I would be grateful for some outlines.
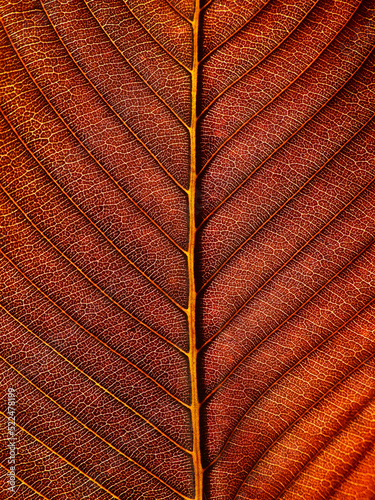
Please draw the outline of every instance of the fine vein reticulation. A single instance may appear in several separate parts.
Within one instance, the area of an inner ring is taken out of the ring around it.
[[[0,0],[0,211],[1,229],[0,378],[1,490],[17,500],[47,499],[144,500],[373,500],[375,488],[375,84],[375,10],[373,0],[33,0]],[[15,388],[17,450],[16,471],[9,468],[7,390]],[[9,472],[14,472],[15,492],[9,491]]]

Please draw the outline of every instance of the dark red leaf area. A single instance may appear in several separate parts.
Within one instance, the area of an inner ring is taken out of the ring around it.
[[[158,478],[154,478],[138,464],[129,459],[129,444],[132,437],[124,435],[116,440],[111,436],[112,443],[110,447],[104,437],[87,428],[85,424],[50,399],[39,389],[32,387],[24,376],[19,376],[4,362],[1,367],[2,385],[15,387],[19,398],[18,403],[19,413],[18,422],[21,432],[27,436],[38,436],[31,441],[36,445],[41,442],[45,451],[51,450],[53,459],[60,458],[59,468],[61,472],[64,467],[73,475],[74,484],[86,478],[84,486],[94,488],[96,484],[103,498],[108,498],[104,493],[109,485],[109,498],[119,494],[121,498],[137,498],[137,490],[147,487],[151,491],[148,500],[156,493],[160,498],[175,499],[181,498],[163,485]],[[27,479],[27,483],[51,496],[48,473],[38,477],[34,468],[32,449],[27,449],[27,440],[24,451],[27,462],[23,466],[23,474]],[[76,385],[79,395],[75,402],[76,406],[82,401],[80,417],[90,418],[87,406],[83,405],[85,398],[95,402],[95,395],[92,390],[85,394]],[[166,475],[165,459],[167,459],[168,451],[159,449],[159,460],[152,459],[153,467],[160,472],[163,468]],[[168,480],[177,481],[181,474],[189,472],[189,463],[185,461],[185,466],[174,470],[170,469]],[[121,420],[111,429],[114,435],[122,430]],[[75,385],[66,384],[65,378],[65,395],[74,389]],[[146,436],[146,426],[141,424],[137,431]],[[43,455],[38,457],[37,468],[42,466]],[[91,413],[92,420],[96,421],[98,414]],[[33,471],[33,475],[27,473],[27,469]],[[67,484],[64,478],[64,487],[67,491]],[[5,410],[3,402],[0,412]],[[146,459],[145,454],[142,461]],[[92,498],[96,498],[93,493]]]
[[[124,9],[124,3],[120,0],[108,2],[101,0],[90,0],[86,2],[89,12],[81,6],[79,19],[75,14],[71,19],[84,30],[91,13],[97,21],[96,32],[101,34],[99,39],[103,40],[103,32],[111,43],[123,56],[131,67],[160,97],[170,108],[188,123],[191,115],[191,82],[189,72],[181,66],[157,44],[156,40],[146,31],[140,22],[136,20],[129,9],[130,3]],[[65,35],[68,44],[71,39],[67,34],[72,33],[70,23],[65,23],[62,27],[58,21],[60,10],[62,6],[56,3],[49,4],[53,16],[56,20],[56,25],[60,31],[61,35]],[[92,71],[91,66],[87,64],[84,51],[91,50],[93,59],[97,59],[98,51],[92,51],[84,42],[85,38],[81,43],[82,56],[81,63],[87,66],[87,71]],[[111,58],[103,67],[103,61],[97,61],[98,67],[115,75],[112,64],[115,56],[111,53]],[[177,26],[173,28],[173,33],[186,31],[186,22],[179,21]],[[117,90],[121,92],[122,83],[122,76],[117,75],[118,86]],[[97,76],[93,73],[99,84],[104,80]],[[117,99],[121,98],[121,94],[114,94],[112,98]],[[186,41],[187,48],[191,49],[191,41]],[[185,10],[189,10],[188,4]],[[167,8],[168,13],[172,12]]]
[[[206,2],[207,7],[202,18],[202,23],[201,34],[202,40],[201,51],[201,57],[205,57],[211,52],[216,49],[237,32],[244,28],[249,21],[254,18],[257,13],[267,4],[267,0],[257,0],[253,1],[245,0],[244,1],[231,3],[219,1]]]
[[[200,226],[198,234],[200,357],[204,465],[209,466],[205,486],[211,498],[306,498],[302,484],[317,488],[314,498],[328,498],[347,475],[355,474],[357,455],[371,453],[375,427],[368,427],[374,387],[375,164],[374,116],[375,113],[374,54],[375,36],[373,21],[375,13],[372,2],[268,3],[254,20],[206,59],[202,70],[202,111],[200,121],[201,170],[200,189]],[[317,471],[334,450],[338,450],[330,465],[331,475],[322,484]],[[363,482],[357,498],[369,498],[370,483],[358,477],[368,473],[371,460],[357,478]],[[272,20],[285,15],[291,26],[279,24],[279,35],[270,37],[267,28],[274,30]],[[357,449],[354,436],[369,433]],[[289,8],[300,13],[297,16],[287,15]]]
[[[375,500],[375,3],[369,0],[0,0],[0,437],[0,500]],[[17,494],[9,496],[8,388],[16,390]]]
[[[102,96],[99,87],[94,86],[94,81],[89,85],[77,62],[70,57],[65,46],[60,43],[58,36],[45,13],[32,11],[7,16],[4,23],[16,33],[11,39],[22,61],[15,55],[7,57],[10,68],[23,66],[24,80],[20,74],[18,86],[25,90],[22,94],[11,88],[6,90],[15,93],[14,98],[24,101],[17,103],[18,113],[24,116],[27,111],[27,104],[34,107],[27,115],[38,129],[38,135],[34,131],[31,143],[39,139],[36,147],[40,148],[43,137],[47,136],[52,150],[55,136],[60,146],[58,151],[61,163],[61,144],[79,166],[79,153],[84,159],[86,177],[91,172],[86,163],[92,163],[97,186],[100,182],[96,170],[105,170],[100,175],[106,179],[112,177],[111,196],[115,196],[113,186],[114,180],[135,197],[134,201],[139,203],[144,210],[151,211],[150,216],[172,237],[178,239],[177,243],[186,246],[187,217],[185,197],[159,165],[157,154],[152,157],[146,147],[152,144],[142,146],[130,129],[125,127],[121,115],[121,109],[115,114],[108,106],[110,88],[106,92],[106,96]],[[51,126],[52,115],[66,134],[64,138],[58,134],[59,128]],[[125,194],[118,192],[119,201],[113,200],[113,205],[126,203]],[[155,133],[155,117],[150,117],[150,129]],[[173,163],[186,164],[186,159],[177,157]],[[114,88],[112,92],[115,96],[128,95]],[[165,144],[166,138],[155,138],[156,144]],[[39,100],[42,109],[35,114],[35,106]],[[75,147],[69,147],[66,136],[75,143]],[[17,36],[18,30],[27,31],[23,36]],[[43,69],[39,68],[39,59],[43,58]],[[129,113],[132,108],[119,103]],[[135,118],[139,121],[139,110],[135,109]],[[146,87],[144,84],[139,90],[141,96]],[[137,86],[131,85],[132,93],[136,91]],[[186,182],[188,171],[184,174],[180,171]],[[145,182],[140,183],[140,177],[145,177]],[[54,71],[56,65],[59,69],[58,75]],[[122,67],[126,69],[126,63],[122,60]],[[86,190],[91,188],[86,180]],[[29,123],[28,133],[33,132]],[[30,89],[30,94],[26,93],[27,85]],[[127,165],[126,171],[120,165]],[[35,40],[34,45],[30,44],[30,40]],[[146,102],[148,109],[153,106]],[[180,146],[178,155],[183,153]],[[171,214],[166,209],[170,205]],[[105,193],[104,185],[100,191]],[[106,215],[103,208],[102,218]],[[123,119],[129,122],[129,116]],[[141,190],[135,188],[141,184]],[[46,126],[46,133],[41,133]],[[111,213],[114,218],[112,205]],[[184,239],[180,238],[185,232]],[[95,164],[92,155],[96,160]]]
[[[96,3],[92,10],[83,2],[65,3],[13,2],[3,6],[0,48],[3,77],[0,90],[1,120],[0,192],[2,239],[0,262],[2,277],[0,346],[2,387],[15,386],[17,395],[18,471],[19,496],[54,498],[122,498],[138,500],[140,491],[147,492],[142,497],[177,499],[194,494],[190,401],[191,396],[186,312],[188,289],[186,254],[188,226],[187,197],[179,182],[186,185],[189,174],[190,144],[185,122],[190,116],[190,75],[168,56],[136,20],[132,37],[115,39],[100,26],[114,5]],[[165,83],[154,72],[149,78],[144,61],[145,53],[133,42],[140,31],[156,68],[163,57]],[[123,9],[125,25],[134,16]],[[179,90],[174,96],[168,90],[172,82]],[[1,407],[1,418],[5,418],[7,406]],[[6,397],[2,392],[1,405],[6,405]],[[5,468],[8,460],[3,454],[2,463]],[[155,92],[152,77],[159,85]]]
[[[31,479],[28,484],[20,482],[17,489],[17,494],[20,499],[25,500],[40,500],[41,494],[53,496],[57,498],[63,498],[66,491],[66,483],[70,484],[77,496],[86,497],[91,500],[109,500],[113,498],[110,494],[93,483],[89,483],[86,477],[81,474],[76,470],[72,469],[60,458],[28,434],[27,431],[19,429],[18,432],[19,441],[23,444],[18,450],[18,455],[19,459],[23,464],[27,464],[27,472]],[[37,486],[33,480],[33,475],[35,478],[39,475],[45,476],[50,486],[46,486],[38,492],[32,485]],[[6,463],[5,455],[1,457],[0,468],[0,477],[1,484],[7,484],[6,467],[1,464]],[[7,435],[7,419],[1,415],[0,420],[0,430],[1,436]],[[8,382],[5,378],[1,382]],[[107,471],[110,470],[108,466]]]
[[[370,499],[375,483],[370,477],[375,427],[372,420],[374,388],[375,258],[375,151],[374,8],[373,2],[326,2],[269,2],[254,19],[250,19],[237,34],[203,60],[200,130],[201,172],[199,181],[200,213],[198,236],[200,355],[203,452],[204,465],[208,467],[205,488],[213,499],[336,498]],[[322,482],[322,468],[329,467]],[[280,22],[284,15],[290,24]]]

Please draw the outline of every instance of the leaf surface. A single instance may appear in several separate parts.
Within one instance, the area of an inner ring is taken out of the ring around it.
[[[375,74],[375,8],[372,0],[262,0],[250,2],[178,0],[1,0],[0,5],[1,248],[0,372],[2,388],[0,418],[2,440],[0,468],[4,498],[8,498],[7,393],[9,386],[16,389],[17,460],[16,469],[16,499],[243,500],[305,499],[372,500],[375,493],[375,328]]]

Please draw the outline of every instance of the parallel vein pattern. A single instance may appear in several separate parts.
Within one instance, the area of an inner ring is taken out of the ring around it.
[[[0,498],[8,499],[9,467],[7,389],[15,387],[17,443],[16,500],[306,500],[374,500],[375,490],[375,9],[373,0],[0,0],[0,259],[1,275],[0,308]]]
[[[177,54],[165,55],[173,40],[161,39],[150,17],[150,5],[141,13],[136,5],[122,4],[122,22],[128,25],[127,36],[115,30],[111,18],[117,2],[14,2],[1,5],[1,192],[2,247],[1,338],[2,387],[16,386],[20,466],[17,470],[18,495],[51,499],[57,497],[138,499],[142,490],[147,498],[185,499],[194,497],[194,476],[188,322],[189,281],[187,275],[189,232],[189,210],[191,79],[189,66],[191,24],[181,16],[171,23],[174,29],[183,22]],[[167,4],[155,15],[167,18],[174,9]],[[2,451],[2,466],[6,468],[7,460]],[[2,406],[2,418],[6,419],[6,406]],[[182,57],[182,65],[176,63],[175,57]],[[179,88],[175,94],[169,91],[172,86]]]
[[[198,262],[199,354],[203,460],[207,497],[217,500],[240,499],[372,499],[375,488],[371,460],[374,438],[374,313],[375,163],[374,6],[368,1],[266,2],[254,17],[239,18],[240,30],[228,22],[228,40],[216,44],[211,32],[202,51],[201,83],[199,209],[197,241]],[[230,4],[214,1],[207,11],[206,26],[220,26],[219,13]],[[222,27],[218,38],[227,32]]]

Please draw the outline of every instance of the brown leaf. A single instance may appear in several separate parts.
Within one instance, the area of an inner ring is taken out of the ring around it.
[[[206,0],[3,0],[0,4],[0,111],[1,296],[0,359],[1,488],[0,498],[63,500],[179,500],[374,499],[375,490],[375,245],[375,72],[375,7],[372,0]],[[13,406],[8,400],[8,388],[15,388],[16,458],[13,470],[9,445]],[[9,473],[16,474],[13,493]]]

